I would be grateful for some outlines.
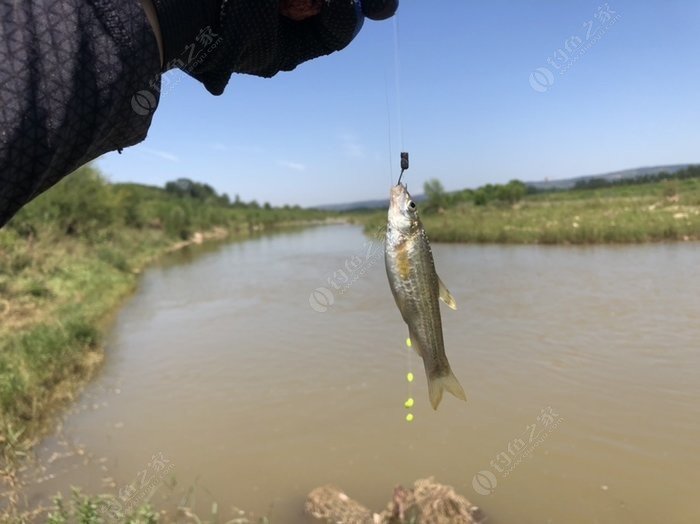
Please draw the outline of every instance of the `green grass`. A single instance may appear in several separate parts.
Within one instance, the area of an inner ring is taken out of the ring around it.
[[[27,438],[34,436],[41,427],[52,407],[70,398],[101,362],[100,323],[134,287],[138,276],[132,269],[141,268],[172,245],[173,241],[161,232],[137,230],[113,232],[108,240],[87,240],[81,237],[63,236],[50,227],[36,227],[32,240],[24,239],[11,229],[0,231],[0,443],[4,438],[2,427],[22,428]]]
[[[86,495],[74,487],[70,497],[66,500],[60,494],[53,499],[53,506],[39,513],[47,515],[45,521],[49,524],[104,524],[114,522],[126,524],[154,524],[158,522],[168,522],[210,524],[220,523],[237,524],[269,524],[271,520],[267,517],[257,517],[236,508],[230,508],[231,515],[225,515],[215,502],[207,512],[195,512],[192,508],[185,506],[180,506],[174,516],[163,511],[159,512],[154,510],[152,503],[146,502],[130,513],[122,513],[113,509],[120,506],[113,496],[105,495]]]
[[[66,501],[61,495],[55,497],[53,501],[53,507],[47,511],[46,520],[47,524],[70,524],[74,523],[87,524],[100,524],[117,521],[127,524],[156,524],[159,520],[159,515],[153,510],[149,504],[145,504],[129,515],[114,516],[107,514],[102,510],[109,505],[109,497],[101,496],[90,496],[82,494],[79,490],[73,489],[71,497]]]
[[[529,195],[513,206],[496,201],[483,206],[462,202],[435,213],[420,213],[430,240],[437,242],[530,244],[604,244],[696,240],[700,239],[700,179],[690,179],[611,187],[594,190],[585,189]],[[384,213],[363,219],[367,230],[373,230],[387,219]]]

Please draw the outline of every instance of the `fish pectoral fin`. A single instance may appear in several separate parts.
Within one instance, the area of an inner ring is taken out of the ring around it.
[[[438,276],[439,288],[439,296],[442,301],[450,308],[456,311],[457,307],[456,301],[440,278]]]

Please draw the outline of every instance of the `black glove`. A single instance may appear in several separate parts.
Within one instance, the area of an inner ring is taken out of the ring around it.
[[[165,70],[178,67],[203,83],[209,92],[215,95],[222,94],[232,73],[244,73],[268,78],[281,71],[290,71],[302,62],[340,50],[347,46],[360,30],[365,16],[377,20],[392,17],[398,6],[398,0],[313,0],[319,3],[320,13],[298,22],[280,14],[280,0],[154,0],[163,38]]]

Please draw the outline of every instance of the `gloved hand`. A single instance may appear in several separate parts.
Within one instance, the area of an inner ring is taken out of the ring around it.
[[[233,72],[270,77],[281,71],[288,71],[305,61],[343,49],[352,41],[362,27],[364,16],[377,21],[392,16],[398,7],[398,0],[153,0],[157,13],[163,40],[165,70],[178,67],[203,83],[212,94],[221,95]]]

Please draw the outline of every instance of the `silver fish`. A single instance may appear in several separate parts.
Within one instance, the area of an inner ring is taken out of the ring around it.
[[[456,309],[456,302],[436,273],[433,257],[427,236],[418,215],[415,203],[408,192],[406,186],[399,183],[391,188],[385,247],[385,261],[388,278],[393,296],[404,321],[408,326],[412,345],[423,360],[428,381],[430,401],[434,409],[438,407],[445,389],[459,399],[466,400],[464,391],[451,369],[445,353],[439,304],[441,298],[451,309]]]

